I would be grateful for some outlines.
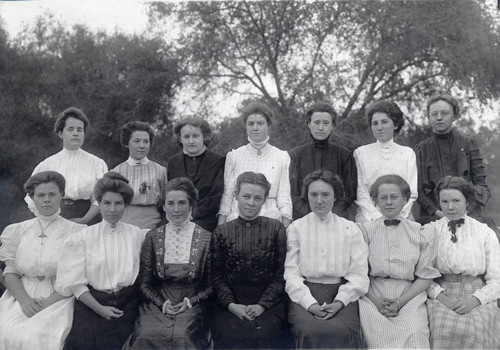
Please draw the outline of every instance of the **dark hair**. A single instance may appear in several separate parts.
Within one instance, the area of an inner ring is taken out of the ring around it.
[[[395,174],[387,174],[389,175],[384,175],[377,178],[375,182],[372,185],[370,189],[370,196],[375,200],[377,199],[380,186],[384,184],[390,184],[397,185],[401,192],[402,196],[408,200],[410,198],[411,192],[410,187],[407,181],[400,176]]]
[[[459,103],[457,99],[448,94],[444,94],[438,93],[439,94],[432,95],[427,101],[427,113],[429,116],[429,109],[432,104],[439,101],[443,101],[446,102],[452,106],[455,120],[456,119],[458,119],[460,115],[460,108]]]
[[[393,121],[395,128],[394,135],[398,134],[402,128],[404,124],[404,117],[403,113],[400,109],[397,104],[391,101],[383,100],[372,103],[369,105],[365,113],[369,126],[371,126],[373,115],[378,112],[387,114],[388,117]]]
[[[173,130],[176,137],[177,137],[178,142],[182,147],[181,138],[181,130],[184,126],[189,125],[193,127],[197,127],[201,130],[203,137],[203,141],[206,147],[209,145],[211,141],[212,131],[207,121],[201,118],[197,117],[188,117],[181,120],[175,125]]]
[[[128,205],[131,203],[134,193],[133,189],[128,185],[129,181],[125,177],[118,173],[114,171],[110,171],[104,174],[103,178],[99,179],[96,184],[94,188],[94,195],[98,203],[100,203],[104,195],[109,192],[117,193],[121,194],[123,198],[126,205]]]
[[[320,169],[312,172],[307,175],[304,180],[301,194],[302,198],[308,201],[308,190],[311,183],[320,180],[325,182],[332,186],[334,193],[335,197],[335,201],[342,199],[344,196],[344,189],[342,181],[339,176],[329,171]]]
[[[132,121],[122,126],[120,133],[120,142],[123,147],[128,148],[128,145],[134,131],[144,131],[148,133],[151,147],[153,145],[154,137],[154,131],[152,127],[148,124],[144,122],[138,121]]]
[[[464,196],[469,205],[476,206],[475,191],[474,186],[469,182],[465,179],[461,177],[449,176],[444,176],[438,183],[435,190],[437,198],[440,203],[440,193],[442,190],[453,189],[460,191]]]
[[[179,177],[170,180],[166,183],[162,199],[164,203],[167,193],[174,191],[182,191],[186,193],[191,207],[194,208],[196,204],[198,197],[198,191],[195,187],[193,183],[189,178],[183,177]]]
[[[57,119],[54,125],[54,133],[58,134],[63,131],[67,119],[71,117],[79,120],[83,122],[84,126],[84,131],[86,134],[89,123],[88,119],[84,112],[80,109],[75,107],[69,107],[62,112]]]
[[[257,185],[262,187],[265,191],[265,197],[268,197],[271,185],[264,174],[248,171],[240,174],[237,178],[236,182],[235,193],[239,193],[242,184],[245,183]]]
[[[325,112],[330,114],[332,118],[332,123],[335,127],[337,125],[337,121],[338,115],[330,103],[324,101],[320,101],[315,103],[308,108],[306,112],[307,122],[310,122],[313,114],[317,112]]]
[[[247,104],[243,109],[241,113],[241,117],[245,125],[249,116],[253,114],[257,114],[262,115],[266,120],[269,127],[272,124],[273,114],[271,110],[268,106],[261,102],[257,101],[252,101]]]
[[[29,197],[33,198],[36,187],[42,184],[49,183],[54,183],[58,188],[61,195],[64,196],[66,182],[64,177],[60,173],[53,171],[44,171],[33,175],[26,181],[23,187],[25,191]]]

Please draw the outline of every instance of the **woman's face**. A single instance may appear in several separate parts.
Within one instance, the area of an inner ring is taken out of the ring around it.
[[[395,128],[393,121],[389,118],[387,114],[382,112],[377,112],[372,115],[371,129],[374,136],[378,141],[382,142],[386,142],[392,139],[394,134]]]
[[[240,215],[246,218],[252,218],[257,216],[266,200],[265,192],[265,188],[259,185],[248,183],[241,183],[240,188],[236,196],[238,204],[238,208]]]
[[[34,194],[32,198],[35,206],[38,213],[44,216],[49,216],[55,213],[60,207],[60,203],[62,196],[57,185],[52,182],[48,182],[39,185],[35,187]]]
[[[259,114],[251,114],[247,119],[246,124],[246,128],[248,137],[254,142],[262,142],[267,138],[269,129],[268,124],[266,119],[263,115]]]
[[[312,211],[321,217],[325,217],[332,210],[335,200],[335,195],[334,190],[332,186],[326,182],[322,180],[316,180],[309,185],[308,192],[308,200]]]
[[[456,189],[445,189],[440,191],[439,195],[440,205],[441,209],[449,220],[457,220],[461,218],[465,215],[467,208],[468,203],[465,197],[462,192]]]
[[[311,119],[308,123],[311,133],[312,137],[317,140],[321,141],[327,139],[330,135],[330,134],[333,129],[333,124],[332,120],[333,118],[331,114],[327,112],[315,112],[311,115]]]
[[[453,109],[452,105],[447,102],[442,100],[438,100],[429,106],[429,121],[432,127],[434,132],[439,133],[447,133],[452,127],[454,121],[455,121]]]
[[[180,141],[182,144],[184,153],[188,155],[193,157],[197,156],[201,154],[205,151],[205,148],[203,134],[200,127],[198,127],[187,124],[180,129]]]
[[[111,224],[115,224],[122,218],[126,205],[122,194],[114,192],[106,192],[99,203],[100,211],[101,209],[101,214],[104,220]]]
[[[65,122],[65,125],[62,131],[58,133],[59,137],[63,140],[63,147],[68,150],[72,151],[77,150],[82,146],[85,138],[84,123],[80,120],[72,117],[68,117]]]
[[[134,131],[132,134],[128,144],[129,154],[132,159],[136,160],[140,160],[148,156],[150,149],[150,142],[149,133],[145,131]]]
[[[386,218],[391,219],[397,217],[408,200],[402,195],[401,190],[398,185],[392,184],[381,184],[378,189],[378,194],[376,200],[377,202],[377,206],[381,212]]]
[[[186,221],[190,217],[192,207],[191,207],[187,193],[184,191],[171,191],[166,193],[164,208],[165,214],[166,212],[166,217],[170,223],[176,224],[178,225]]]

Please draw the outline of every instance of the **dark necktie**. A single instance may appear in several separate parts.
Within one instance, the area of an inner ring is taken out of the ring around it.
[[[457,242],[456,232],[457,228],[457,227],[461,227],[462,224],[464,224],[464,218],[462,218],[458,220],[452,220],[448,222],[448,226],[450,231],[451,231],[451,240],[453,243]]]
[[[391,219],[393,220],[387,219],[383,221],[386,226],[397,226],[401,221],[397,219]]]

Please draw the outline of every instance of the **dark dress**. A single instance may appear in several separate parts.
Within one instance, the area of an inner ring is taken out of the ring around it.
[[[208,347],[208,325],[206,320],[207,306],[206,301],[212,293],[212,289],[208,281],[208,264],[211,233],[195,224],[192,237],[189,264],[165,264],[165,226],[160,227],[148,233],[142,248],[140,270],[137,284],[145,300],[139,308],[140,314],[135,326],[135,330],[124,349],[202,349]],[[162,313],[162,307],[166,300],[170,300],[173,305],[182,302],[185,297],[189,298],[192,308],[176,315],[166,315]]]
[[[193,222],[207,230],[213,232],[217,224],[217,216],[224,187],[224,173],[225,157],[207,149],[204,153],[197,157],[191,157],[180,152],[170,157],[167,167],[167,180],[179,177],[187,177],[193,182],[198,192],[198,200],[193,211]]]
[[[211,245],[212,261],[211,269],[213,286],[218,306],[214,311],[212,326],[212,333],[215,349],[240,348],[244,349],[257,348],[279,348],[287,345],[285,336],[286,318],[286,311],[284,299],[284,287],[285,283],[283,276],[286,251],[286,235],[284,226],[279,221],[265,217],[258,217],[252,220],[245,220],[240,217],[234,220],[217,227],[212,237]],[[264,307],[265,311],[252,321],[241,320],[229,311],[227,306],[231,303],[248,305],[258,304]]]
[[[345,191],[344,198],[337,200],[332,211],[337,215],[348,218],[347,208],[351,205],[356,197],[357,189],[357,174],[356,165],[351,151],[344,147],[328,142],[328,139],[321,141],[313,139],[311,143],[296,147],[289,151],[291,159],[290,170],[290,175],[291,193],[293,205],[293,219],[295,220],[300,218],[311,212],[307,199],[301,198],[301,192],[304,179],[312,171],[320,169],[327,170],[335,174],[339,175],[343,183]]]
[[[476,201],[470,209],[468,214],[482,221],[480,206],[485,206],[491,194],[486,184],[486,178],[483,161],[477,144],[473,138],[461,135],[456,131],[452,129],[448,134],[435,134],[417,145],[416,150],[418,173],[418,202],[420,206],[420,217],[419,221],[424,224],[437,219],[435,213],[439,208],[439,203],[434,191],[440,179],[447,175],[463,177],[474,185],[476,193]]]

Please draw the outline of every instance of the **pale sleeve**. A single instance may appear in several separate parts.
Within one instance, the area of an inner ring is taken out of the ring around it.
[[[408,218],[410,214],[412,207],[413,203],[417,200],[418,196],[418,173],[415,152],[411,149],[409,149],[407,163],[407,181],[410,187],[410,197],[407,202],[402,209],[401,214],[404,218]]]
[[[437,252],[435,248],[436,244],[432,231],[425,227],[420,229],[420,252],[419,259],[416,265],[415,270],[415,276],[424,279],[433,279],[442,276],[435,266],[436,262]]]
[[[95,169],[95,173],[96,179],[95,177],[96,182],[103,177],[106,172],[108,172],[108,168],[106,163],[102,159],[98,158],[97,157],[98,161],[96,162]],[[92,205],[97,206],[98,204],[96,199],[95,199],[93,191],[92,190],[92,194],[90,198],[91,204]]]
[[[60,259],[57,266],[57,274],[55,288],[57,292],[64,296],[69,296],[74,295],[78,298],[83,293],[89,290],[87,286],[88,284],[88,280],[86,274],[86,248],[84,232],[80,232],[67,237],[62,246]]]
[[[227,154],[224,172],[224,189],[221,201],[220,207],[219,214],[227,216],[231,213],[233,198],[234,194],[235,180],[235,175],[236,161],[234,153],[234,149]]]
[[[286,282],[285,286],[285,290],[290,297],[291,301],[301,305],[304,309],[308,310],[310,306],[318,302],[312,295],[309,288],[304,283],[305,278],[302,275],[300,268],[300,244],[298,238],[299,233],[293,222],[287,229],[287,252],[285,261],[284,278]]]
[[[277,194],[277,204],[279,209],[282,216],[292,220],[292,204],[290,186],[289,173],[290,161],[290,157],[286,151],[280,151],[284,154],[283,159],[284,157],[281,167],[281,171],[278,189]]]
[[[14,224],[6,227],[0,237],[0,261],[4,261],[6,266],[2,274],[5,275],[8,273],[12,273],[20,275],[20,272],[16,269],[15,261],[17,250],[23,234],[22,228],[20,224]]]
[[[473,296],[477,297],[482,304],[486,304],[500,298],[500,245],[497,237],[493,230],[492,230],[484,224],[485,236],[486,236],[484,242],[486,265],[485,277],[486,285],[475,292]]]
[[[382,215],[374,205],[369,193],[369,188],[367,176],[363,157],[359,147],[354,151],[353,155],[355,159],[357,170],[357,176],[358,180],[356,204],[358,205],[363,215],[368,221],[372,221],[382,216]]]
[[[433,254],[437,256],[439,252],[438,233],[435,223],[430,223],[423,226],[422,231],[433,243],[433,250],[434,250]],[[430,299],[436,299],[439,294],[445,290],[436,282],[432,282],[427,289],[427,294]]]
[[[369,285],[368,268],[368,247],[359,228],[353,222],[350,226],[350,231],[352,235],[350,255],[350,262],[346,274],[342,277],[348,282],[340,286],[335,300],[339,300],[346,306],[351,303],[357,301],[359,298],[367,293]]]

